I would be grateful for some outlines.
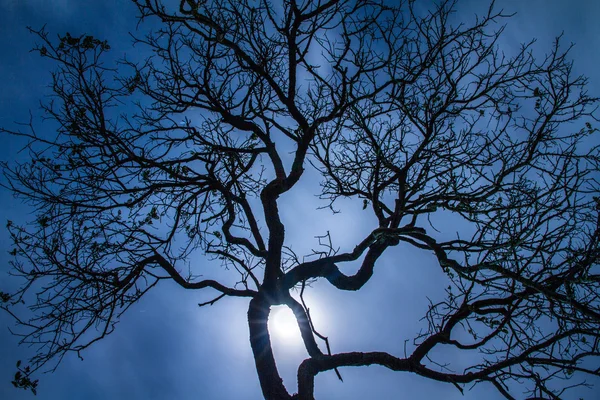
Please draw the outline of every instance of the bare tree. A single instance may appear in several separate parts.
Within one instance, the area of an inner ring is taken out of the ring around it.
[[[33,127],[2,131],[29,138],[30,162],[3,165],[9,188],[35,208],[37,219],[26,227],[7,222],[14,242],[12,272],[25,282],[17,293],[3,294],[3,308],[16,317],[23,343],[37,344],[39,350],[14,381],[17,386],[36,388],[30,374],[72,352],[79,353],[112,332],[122,313],[162,280],[172,280],[184,289],[217,291],[213,303],[230,295],[249,298],[248,324],[257,373],[265,400],[313,399],[314,377],[323,371],[374,364],[463,387],[488,381],[508,400],[524,393],[534,399],[559,399],[567,388],[586,382],[567,378],[600,375],[596,357],[600,354],[599,198],[600,151],[593,136],[597,99],[586,94],[586,78],[572,75],[572,65],[559,39],[545,56],[533,56],[532,42],[506,55],[498,45],[506,15],[492,7],[470,25],[451,24],[455,1],[442,1],[430,11],[419,10],[414,1],[352,0],[284,1],[271,4],[265,0],[180,1],[136,0],[142,21],[161,19],[162,28],[136,40],[153,54],[141,63],[123,59],[116,70],[101,62],[110,45],[90,36],[62,36],[57,42],[40,30],[37,51],[57,64],[52,83],[53,96],[43,109],[56,126],[56,135],[38,134]],[[443,302],[431,303],[423,330],[405,357],[376,351],[332,354],[311,319],[302,296],[310,283],[323,278],[339,290],[357,291],[370,281],[378,260],[402,242],[435,256],[449,283]],[[376,216],[377,225],[352,249],[337,249],[328,235],[320,240],[321,249],[302,258],[290,251],[278,208],[279,197],[301,185],[306,167],[322,175],[320,198],[333,211],[339,198],[353,198]],[[282,383],[272,349],[267,324],[271,307],[285,304],[295,315],[308,356],[298,367],[298,394],[290,394]],[[204,253],[234,271],[235,282],[203,280],[201,267],[187,262]],[[441,346],[480,355],[463,372],[453,372],[433,352]],[[469,234],[451,239],[456,227],[436,226],[435,221],[450,214],[460,218]],[[25,299],[32,313],[16,313],[14,305]],[[359,263],[357,274],[344,274],[344,266]]]

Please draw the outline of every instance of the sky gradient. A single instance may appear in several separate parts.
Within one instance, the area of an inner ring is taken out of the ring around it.
[[[211,294],[185,291],[170,282],[157,287],[125,314],[114,333],[83,353],[84,361],[68,355],[54,374],[42,375],[37,400],[66,399],[106,400],[111,399],[262,399],[249,343],[246,317],[247,299],[227,298],[210,307],[198,308],[197,303],[208,300]],[[445,281],[432,257],[402,244],[382,258],[372,280],[359,292],[340,292],[324,283],[317,283],[307,297],[317,328],[330,338],[333,352],[383,350],[401,356],[405,340],[413,338],[421,326],[419,321],[427,309],[426,296],[443,293]],[[91,34],[110,43],[112,56],[118,58],[127,53],[135,56],[128,33],[136,28],[135,9],[128,0],[83,1],[73,0],[0,0],[0,74],[3,78],[0,96],[0,126],[11,127],[13,123],[40,116],[38,101],[48,92],[51,64],[29,51],[36,41],[25,27],[39,28],[43,26],[53,35],[69,32],[74,36]],[[510,20],[500,45],[508,51],[533,38],[538,38],[536,48],[542,55],[549,48],[555,36],[564,31],[564,43],[577,43],[571,53],[576,72],[590,78],[589,94],[600,95],[600,0],[497,0],[497,7],[517,14]],[[344,383],[339,382],[333,372],[317,375],[315,398],[320,399],[482,399],[493,400],[501,398],[491,386],[479,385],[462,395],[451,385],[431,381],[410,374],[393,372],[380,367],[342,369]],[[281,211],[289,243],[293,243],[299,254],[313,246],[315,235],[330,231],[337,247],[352,248],[371,228],[373,221],[360,212],[361,204],[346,204],[342,214],[333,215],[327,210],[315,210],[315,186],[308,185],[281,198]],[[7,330],[10,320],[0,313],[0,399],[33,399],[32,393],[14,389],[10,383],[16,360],[27,358],[29,349],[16,346],[17,341]],[[274,337],[274,349],[280,372],[289,391],[295,392],[296,367],[306,357],[298,335],[297,339],[287,340]],[[29,209],[0,188],[0,220],[27,221]],[[6,231],[0,231],[0,290],[8,290],[17,283],[7,277],[10,245]],[[1,137],[0,160],[9,161],[21,157],[23,142],[10,137]],[[472,0],[460,2],[458,18],[471,18],[482,2]],[[588,400],[600,399],[598,392],[583,390],[578,395]],[[218,265],[206,264],[217,275],[225,273]],[[408,267],[398,268],[398,260]],[[37,117],[37,127],[43,126]]]

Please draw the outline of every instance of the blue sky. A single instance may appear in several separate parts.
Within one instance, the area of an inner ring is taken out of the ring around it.
[[[113,334],[84,353],[85,361],[68,356],[54,374],[42,376],[37,398],[44,399],[260,399],[261,395],[249,344],[246,320],[247,299],[226,299],[211,307],[199,309],[196,304],[206,298],[165,283],[152,291],[126,314]],[[358,350],[383,350],[402,355],[404,340],[411,339],[419,329],[419,320],[426,311],[425,295],[439,293],[445,283],[430,257],[406,246],[400,246],[382,260],[374,277],[360,292],[353,293],[335,291],[325,284],[317,284],[307,298],[319,329],[330,338],[334,352]],[[45,24],[50,33],[90,34],[108,40],[116,57],[131,51],[129,32],[135,29],[134,7],[126,0],[85,1],[71,0],[0,0],[0,73],[3,78],[0,95],[0,126],[9,126],[15,121],[27,121],[30,111],[39,117],[38,101],[47,91],[50,64],[29,51],[35,39],[27,33],[26,26],[37,28]],[[498,0],[496,6],[518,14],[510,20],[501,45],[508,50],[534,37],[538,38],[538,51],[548,49],[554,37],[564,31],[566,43],[575,41],[576,45],[571,54],[577,71],[590,77],[590,94],[600,94],[600,0]],[[480,385],[463,396],[450,385],[430,381],[408,374],[391,372],[379,367],[341,370],[346,382],[340,383],[332,372],[319,375],[316,382],[316,398],[321,399],[422,399],[439,398],[492,399],[501,398],[488,386]],[[333,216],[326,210],[315,211],[314,192],[306,185],[303,190],[286,195],[282,202],[282,219],[288,222],[288,239],[300,250],[311,248],[313,236],[329,230],[339,246],[350,248],[362,237],[369,222],[360,211],[361,204],[348,205],[346,212]],[[10,382],[16,360],[27,358],[29,349],[18,347],[6,328],[10,321],[0,313],[0,399],[33,399],[32,393],[14,390]],[[283,378],[290,391],[294,391],[296,367],[305,356],[298,340],[281,340],[275,337],[274,348]],[[0,220],[27,220],[27,209],[5,191],[0,191]],[[0,236],[0,290],[15,284],[6,276],[9,245],[5,231]],[[8,137],[1,137],[0,160],[14,160],[23,143]],[[461,3],[459,16],[471,17],[482,1],[470,0]],[[415,267],[410,274],[398,270],[394,264],[399,258]],[[586,399],[600,399],[600,395],[586,390],[580,394]]]

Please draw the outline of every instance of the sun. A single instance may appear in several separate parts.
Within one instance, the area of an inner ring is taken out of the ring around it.
[[[299,337],[299,330],[296,319],[292,311],[288,307],[282,306],[272,308],[272,310],[269,319],[269,329],[277,338],[288,341]]]

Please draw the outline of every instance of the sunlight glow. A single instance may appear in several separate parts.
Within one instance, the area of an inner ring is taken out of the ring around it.
[[[293,313],[289,308],[282,306],[278,307],[274,307],[271,312],[269,319],[269,329],[272,335],[273,335],[278,339],[287,341],[295,339],[300,337],[300,334],[296,319]]]

